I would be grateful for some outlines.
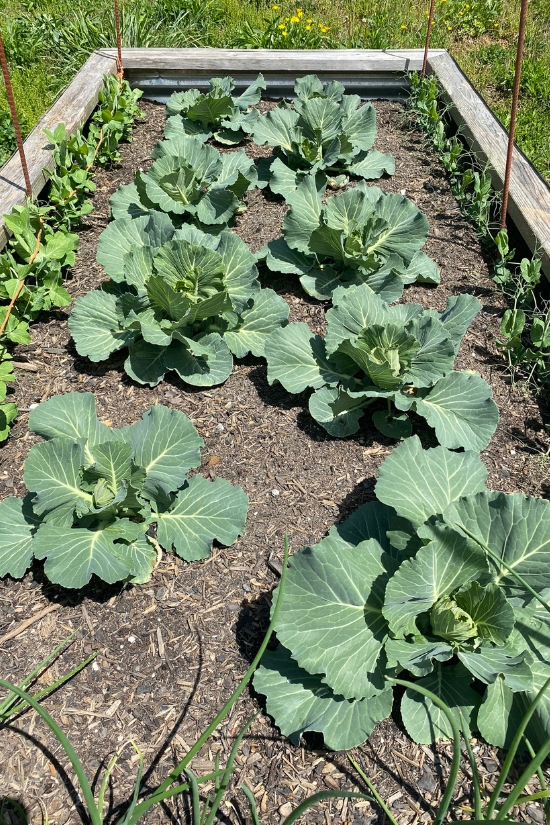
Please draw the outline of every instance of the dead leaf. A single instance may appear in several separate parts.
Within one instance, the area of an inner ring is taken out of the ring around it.
[[[222,460],[219,456],[215,455],[211,455],[208,460],[208,462],[207,466],[211,468],[217,466]]]

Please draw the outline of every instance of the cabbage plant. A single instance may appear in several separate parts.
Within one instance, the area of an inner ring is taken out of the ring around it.
[[[507,747],[524,710],[550,676],[550,502],[533,497],[489,491],[484,484],[488,474],[478,455],[470,451],[454,453],[441,446],[424,451],[416,435],[399,446],[382,464],[375,490],[378,500],[363,505],[348,519],[333,527],[319,545],[301,548],[292,558],[275,628],[280,645],[275,651],[265,653],[254,680],[255,690],[267,696],[267,710],[285,735],[298,745],[301,734],[309,730],[322,732],[326,746],[336,750],[352,748],[367,739],[376,723],[390,715],[395,697],[386,677],[406,672],[420,687],[427,688],[449,706],[462,730],[477,730],[492,746]],[[433,701],[409,689],[400,700],[400,714],[407,731],[416,742],[427,743],[452,736],[450,721]],[[550,702],[546,697],[538,704],[530,739],[550,737]]]
[[[164,212],[177,222],[192,221],[200,224],[216,226],[226,224],[231,220],[236,212],[245,209],[242,199],[247,190],[255,187],[257,180],[257,171],[253,161],[247,157],[243,150],[221,154],[212,146],[204,145],[198,138],[180,137],[158,142],[151,153],[155,161],[146,173],[137,172],[133,183],[121,186],[110,199],[111,211],[114,219],[137,218],[155,211]]]
[[[211,482],[199,475],[188,478],[189,470],[200,465],[200,448],[205,444],[185,414],[160,405],[152,407],[137,423],[115,430],[98,420],[93,393],[72,393],[48,399],[30,413],[29,428],[46,440],[33,446],[24,464],[24,482],[30,492],[25,498],[9,497],[0,502],[0,576],[22,577],[34,559],[45,559],[45,573],[50,580],[67,588],[82,588],[94,574],[107,583],[121,581],[146,582],[157,563],[160,549],[174,551],[187,562],[208,557],[214,539],[230,546],[244,530],[249,500],[242,489],[221,478]]]
[[[256,110],[252,112],[244,128],[250,132],[255,144],[276,147],[277,156],[269,165],[269,186],[273,192],[287,197],[307,174],[321,172],[331,177],[332,185],[343,186],[349,175],[366,179],[378,179],[385,173],[393,174],[395,170],[394,158],[372,149],[376,136],[376,111],[370,103],[362,104],[358,95],[346,95],[343,85],[334,81],[325,87],[314,74],[298,79],[294,89],[296,96],[290,105],[283,101],[275,108],[262,115]]]
[[[386,436],[400,438],[408,437],[413,429],[408,412],[422,416],[435,431],[439,443],[451,449],[460,448],[479,451],[486,447],[497,425],[498,410],[491,396],[491,388],[477,373],[452,370],[460,343],[469,325],[481,308],[480,302],[470,294],[449,298],[445,311],[424,310],[420,305],[412,303],[389,306],[366,285],[347,288],[339,287],[333,295],[333,307],[326,312],[327,330],[325,339],[318,335],[313,335],[305,323],[293,323],[271,334],[265,346],[269,383],[280,382],[290,393],[300,393],[309,387],[315,390],[309,400],[309,412],[332,436],[344,437],[357,432],[364,409],[375,402],[382,401],[387,409],[378,409],[372,416],[373,424]]]
[[[320,175],[307,177],[287,198],[290,208],[283,218],[283,237],[270,242],[259,253],[258,258],[265,257],[267,266],[271,271],[298,275],[303,288],[310,295],[320,300],[329,300],[337,287],[366,283],[389,303],[398,299],[403,293],[404,285],[412,282],[439,283],[440,278],[438,266],[421,249],[428,237],[429,225],[426,216],[407,198],[399,194],[382,192],[378,187],[369,186],[362,181],[354,188],[328,198],[323,206],[326,180]]]
[[[78,352],[96,362],[105,360],[114,352],[127,347],[129,351],[124,370],[137,382],[154,386],[160,382],[167,371],[173,370],[188,384],[203,387],[223,383],[232,371],[234,355],[240,358],[251,352],[258,356],[263,355],[265,341],[270,333],[287,321],[289,311],[287,303],[271,289],[260,289],[254,257],[240,238],[228,230],[216,236],[209,235],[188,224],[177,230],[154,214],[140,218],[114,221],[103,233],[98,256],[113,280],[77,299],[68,324]]]
[[[232,93],[236,83],[229,77],[210,79],[210,91],[205,93],[192,89],[181,92],[174,92],[168,100],[166,107],[167,121],[165,129],[165,137],[170,138],[184,135],[196,137],[204,142],[213,136],[219,142],[231,145],[237,144],[247,137],[243,128],[250,117],[250,109],[260,101],[262,92],[266,87],[263,76],[260,72],[257,78],[240,96],[233,98]]]

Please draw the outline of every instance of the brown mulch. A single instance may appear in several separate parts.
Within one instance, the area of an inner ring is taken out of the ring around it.
[[[20,582],[7,578],[0,582],[0,675],[17,682],[72,630],[82,628],[75,641],[39,682],[45,685],[95,651],[97,659],[43,704],[63,725],[92,779],[125,741],[133,739],[144,754],[149,788],[164,777],[210,721],[244,674],[266,627],[270,592],[277,580],[275,561],[281,558],[284,533],[288,533],[292,549],[318,541],[332,525],[372,498],[379,466],[395,444],[377,433],[366,414],[358,436],[341,441],[330,438],[307,413],[307,395],[293,396],[267,384],[265,361],[249,358],[237,363],[226,384],[199,393],[171,376],[154,389],[136,385],[123,373],[120,353],[106,363],[94,364],[77,356],[67,331],[67,311],[59,310],[31,327],[32,344],[16,348],[18,383],[13,397],[21,412],[9,440],[0,449],[0,497],[25,494],[21,468],[35,437],[27,429],[28,409],[53,395],[76,390],[95,392],[99,417],[117,427],[132,423],[155,402],[185,411],[205,441],[201,473],[210,478],[222,476],[245,488],[251,503],[246,534],[231,548],[217,548],[206,562],[189,564],[166,554],[147,585],[122,589],[93,583],[81,592],[66,591],[46,581],[38,564]],[[448,296],[465,291],[476,293],[485,306],[462,342],[457,368],[477,370],[491,384],[501,417],[497,432],[482,457],[489,470],[489,487],[543,496],[548,493],[550,464],[542,457],[548,446],[538,402],[527,392],[512,391],[495,343],[504,301],[493,285],[474,230],[461,216],[438,161],[424,148],[421,136],[404,128],[400,105],[377,101],[379,136],[375,147],[395,155],[396,175],[378,183],[384,190],[403,192],[427,214],[432,229],[425,249],[441,266],[442,284],[436,288],[411,286],[404,299],[442,310]],[[259,715],[238,755],[235,785],[245,783],[255,794],[263,823],[279,823],[287,809],[317,790],[358,787],[344,756],[321,751],[319,738],[309,737],[307,749],[290,746],[265,715]],[[52,825],[79,822],[72,771],[59,747],[34,713],[25,713],[0,730],[0,795],[15,798],[28,809],[32,822],[39,822],[45,809]],[[449,746],[430,748],[413,744],[394,720],[380,723],[367,744],[355,751],[401,824],[431,821],[430,805],[439,799],[449,767]],[[145,102],[146,119],[135,126],[133,144],[121,147],[122,165],[96,173],[95,208],[80,231],[79,253],[68,287],[75,298],[97,287],[105,277],[95,258],[98,237],[108,221],[108,199],[120,184],[130,182],[136,169],[147,169],[153,144],[162,136],[164,108]],[[257,190],[248,194],[248,211],[238,219],[236,230],[254,250],[279,234],[284,207],[281,198]],[[225,758],[242,723],[258,710],[258,700],[247,692],[194,764],[196,772],[209,772],[217,749]],[[289,301],[292,320],[305,320],[315,332],[324,330],[324,306],[302,294],[298,283],[267,273],[261,277]],[[322,803],[307,814],[310,823],[369,823],[377,814],[369,803],[338,800]],[[135,752],[127,747],[112,775],[113,805],[128,801],[137,764]],[[189,812],[182,800],[152,811],[146,822],[189,822]],[[479,742],[477,754],[488,784],[497,767],[495,750]],[[13,638],[2,640],[24,620],[53,604],[59,607]],[[230,822],[238,822],[237,810],[246,810],[242,797],[222,809]],[[533,805],[525,821],[541,821],[541,809]],[[255,156],[268,153],[265,148],[246,147]],[[458,795],[468,796],[466,780]]]

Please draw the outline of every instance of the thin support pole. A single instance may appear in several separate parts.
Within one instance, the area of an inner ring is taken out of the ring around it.
[[[435,0],[430,0],[430,6],[428,15],[428,19],[426,36],[425,45],[422,68],[421,73],[421,77],[424,78],[426,73],[427,63],[433,19],[434,14]]]
[[[510,120],[506,165],[503,189],[500,222],[500,229],[505,228],[507,212],[510,181],[513,157],[514,139],[515,134],[523,55],[526,23],[528,4],[528,0],[522,0],[521,5],[517,48]]]
[[[32,189],[26,160],[23,142],[20,129],[10,76],[4,48],[3,40],[0,33],[0,61],[6,89],[6,93],[10,110],[15,133],[27,194],[32,199]]]
[[[117,48],[117,76],[121,82],[123,78],[122,53],[122,47],[120,25],[120,20],[118,0],[114,0],[114,10],[115,28]]]

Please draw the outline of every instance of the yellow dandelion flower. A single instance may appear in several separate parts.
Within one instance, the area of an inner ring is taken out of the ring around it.
[[[290,18],[290,22],[295,23],[299,22],[299,17],[295,15],[294,15]]]
[[[461,16],[465,13],[461,11],[460,13],[459,11],[459,15],[461,15]]]
[[[285,17],[285,22],[289,22],[290,21],[290,17]]]
[[[307,19],[306,22],[308,25],[311,25],[313,21],[311,18],[309,19]]]
[[[306,31],[310,31],[311,30],[311,26],[310,25],[306,25],[305,28]]]
[[[469,4],[465,4],[465,8],[468,9],[470,8],[470,5]]]
[[[300,20],[303,18],[303,13],[301,10],[297,15]]]
[[[274,11],[278,11],[279,9],[279,5],[273,5],[272,8]]]
[[[406,28],[406,27],[403,23],[400,28],[401,28],[401,30],[407,29]]]
[[[447,30],[450,31],[452,31],[452,27],[451,26],[447,26]]]
[[[435,22],[433,19],[431,22],[432,27],[434,24],[435,26]]]
[[[283,37],[286,37],[287,36],[287,32],[286,31],[282,31],[281,33]]]
[[[286,27],[284,23],[280,24],[279,24],[278,28],[282,30],[285,30]]]
[[[498,27],[500,25],[498,23],[494,23],[494,27]]]

